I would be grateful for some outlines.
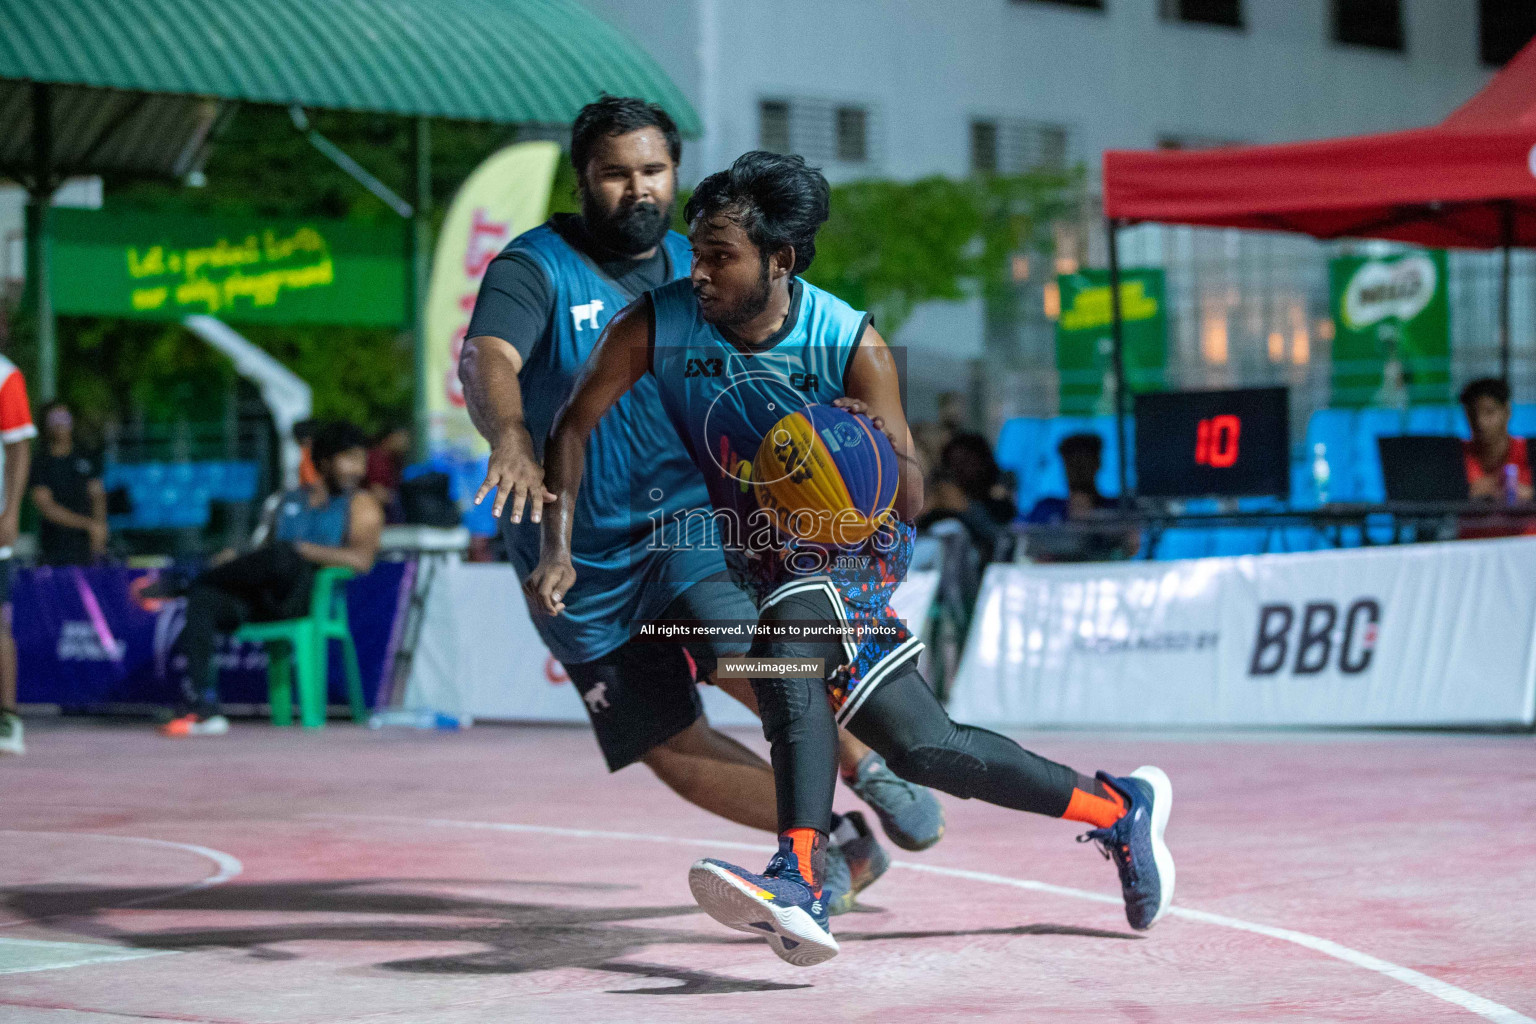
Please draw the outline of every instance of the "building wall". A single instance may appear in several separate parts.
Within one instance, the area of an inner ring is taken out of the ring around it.
[[[1433,123],[1474,93],[1491,75],[1478,59],[1476,5],[1470,0],[1404,0],[1405,53],[1394,53],[1332,43],[1330,0],[1245,0],[1245,30],[1167,21],[1158,16],[1158,0],[1108,0],[1102,13],[1039,0],[585,0],[593,9],[631,33],[665,66],[705,119],[707,136],[694,145],[685,171],[691,179],[758,145],[758,102],[764,98],[802,98],[867,105],[871,111],[872,159],[866,167],[829,166],[830,177],[866,174],[900,178],[965,174],[970,168],[969,122],[976,117],[1029,119],[1070,128],[1072,155],[1096,169],[1102,149],[1155,147],[1162,139],[1269,142],[1389,130]]]
[[[1066,127],[1066,161],[1087,167],[1090,193],[1068,257],[1104,264],[1104,236],[1093,198],[1103,149],[1153,147],[1175,139],[1190,144],[1278,142],[1402,129],[1436,122],[1474,94],[1493,74],[1479,59],[1476,0],[1402,0],[1405,51],[1391,52],[1333,43],[1332,0],[1245,0],[1243,30],[1164,20],[1157,0],[1106,0],[1104,12],[1031,0],[583,0],[646,45],[693,102],[707,126],[705,137],[687,146],[682,177],[690,182],[759,144],[759,102],[768,99],[863,105],[869,109],[870,160],[862,164],[822,163],[830,178],[960,176],[972,171],[971,122],[980,119]],[[1169,385],[1190,388],[1279,383],[1290,384],[1299,427],[1311,409],[1330,401],[1326,261],[1340,249],[1298,237],[1147,225],[1122,238],[1126,264],[1162,266],[1169,272]],[[994,427],[1007,415],[1050,415],[1055,407],[1054,329],[1043,310],[1044,278],[1021,285],[1023,320],[1001,346],[970,305],[921,311],[893,339],[909,351],[908,404],[914,418],[932,418],[945,391],[966,393],[977,425]],[[1452,326],[1459,378],[1486,370],[1494,321],[1471,298],[1458,302]],[[1491,279],[1480,255],[1457,260],[1457,294],[1483,296]],[[1515,346],[1536,363],[1536,313],[1516,309]],[[1516,390],[1536,388],[1536,376],[1517,365]],[[1518,260],[1516,293],[1536,281]],[[978,332],[992,337],[989,350],[977,356]]]

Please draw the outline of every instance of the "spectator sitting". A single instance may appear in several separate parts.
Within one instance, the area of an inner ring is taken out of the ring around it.
[[[1122,502],[1102,496],[1097,488],[1096,478],[1102,466],[1103,439],[1093,432],[1067,435],[1058,445],[1068,484],[1068,496],[1041,498],[1025,517],[1025,522],[1032,525],[1049,525],[1089,520],[1119,511]],[[1134,530],[1122,533],[1115,531],[1073,533],[1044,545],[1041,560],[1060,561],[1098,561],[1134,555],[1139,547],[1139,533]]]
[[[369,451],[366,482],[369,490],[384,508],[387,522],[392,524],[405,522],[398,494],[403,472],[411,451],[411,434],[407,428],[395,427],[384,432]]]
[[[982,435],[972,432],[955,433],[944,445],[934,477],[934,490],[928,508],[920,518],[919,527],[925,527],[945,518],[954,518],[965,526],[982,566],[996,559],[1000,544],[1007,536],[1007,527],[1015,515],[1014,505],[1002,485],[1002,473],[995,460],[991,446]]]
[[[274,497],[257,532],[255,550],[217,565],[194,580],[187,594],[186,623],[175,645],[186,660],[182,709],[162,730],[168,736],[220,735],[228,731],[228,721],[220,714],[213,662],[217,634],[231,632],[247,621],[271,621],[306,616],[317,567],[340,566],[362,573],[373,567],[384,517],[375,496],[361,488],[367,469],[367,439],[358,428],[342,422],[317,426],[310,444],[318,482]]]
[[[76,449],[73,433],[74,422],[70,407],[56,400],[42,409],[44,432],[41,454],[31,463],[29,493],[40,514],[39,535],[40,562],[50,565],[87,565],[106,553],[108,539],[107,500],[99,461]]]
[[[1498,378],[1481,378],[1468,383],[1458,396],[1471,429],[1472,439],[1463,443],[1464,461],[1470,496],[1473,500],[1505,502],[1509,497],[1518,502],[1530,502],[1533,496],[1532,475],[1526,439],[1512,437],[1508,430],[1512,410],[1510,387]],[[1459,530],[1461,538],[1485,538],[1536,533],[1536,521],[1517,519],[1490,520],[1479,517],[1464,520]],[[1513,477],[1513,494],[1506,494],[1506,477]]]

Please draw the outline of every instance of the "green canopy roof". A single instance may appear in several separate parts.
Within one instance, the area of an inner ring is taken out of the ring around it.
[[[511,123],[569,123],[579,108],[603,92],[641,96],[663,104],[686,134],[698,134],[698,117],[666,74],[640,47],[573,0],[0,0],[0,79],[251,102]]]

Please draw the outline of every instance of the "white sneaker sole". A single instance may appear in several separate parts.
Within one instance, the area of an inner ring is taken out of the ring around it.
[[[801,908],[776,905],[758,895],[757,890],[735,875],[717,865],[702,860],[693,864],[689,874],[689,885],[696,902],[713,920],[736,930],[764,937],[777,955],[786,962],[798,967],[814,966],[834,957],[841,951],[835,939]]]
[[[1131,773],[1131,777],[1142,779],[1152,787],[1154,799],[1151,826],[1151,840],[1155,865],[1159,873],[1160,887],[1160,902],[1156,913],[1148,925],[1154,924],[1165,914],[1173,899],[1176,875],[1174,860],[1164,840],[1164,835],[1171,811],[1172,797],[1171,781],[1162,769],[1151,765],[1140,767]]]

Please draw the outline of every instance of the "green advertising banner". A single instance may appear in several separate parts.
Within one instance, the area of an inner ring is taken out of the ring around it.
[[[1329,261],[1330,301],[1335,332],[1332,344],[1332,403],[1339,406],[1399,406],[1419,402],[1441,403],[1449,400],[1450,350],[1447,255],[1442,249],[1384,258],[1340,257]]]
[[[1114,413],[1112,318],[1111,295],[1107,270],[1087,270],[1057,277],[1061,307],[1056,324],[1056,360],[1060,384],[1060,412],[1065,415],[1100,415]],[[1167,340],[1164,271],[1154,268],[1125,269],[1120,272],[1120,293],[1126,373],[1132,391],[1160,390],[1164,386]]]
[[[194,314],[208,314],[230,322],[400,327],[407,322],[408,274],[404,225],[381,227],[334,220],[239,220],[59,209],[54,212],[51,262],[54,308],[61,314],[177,319]]]

